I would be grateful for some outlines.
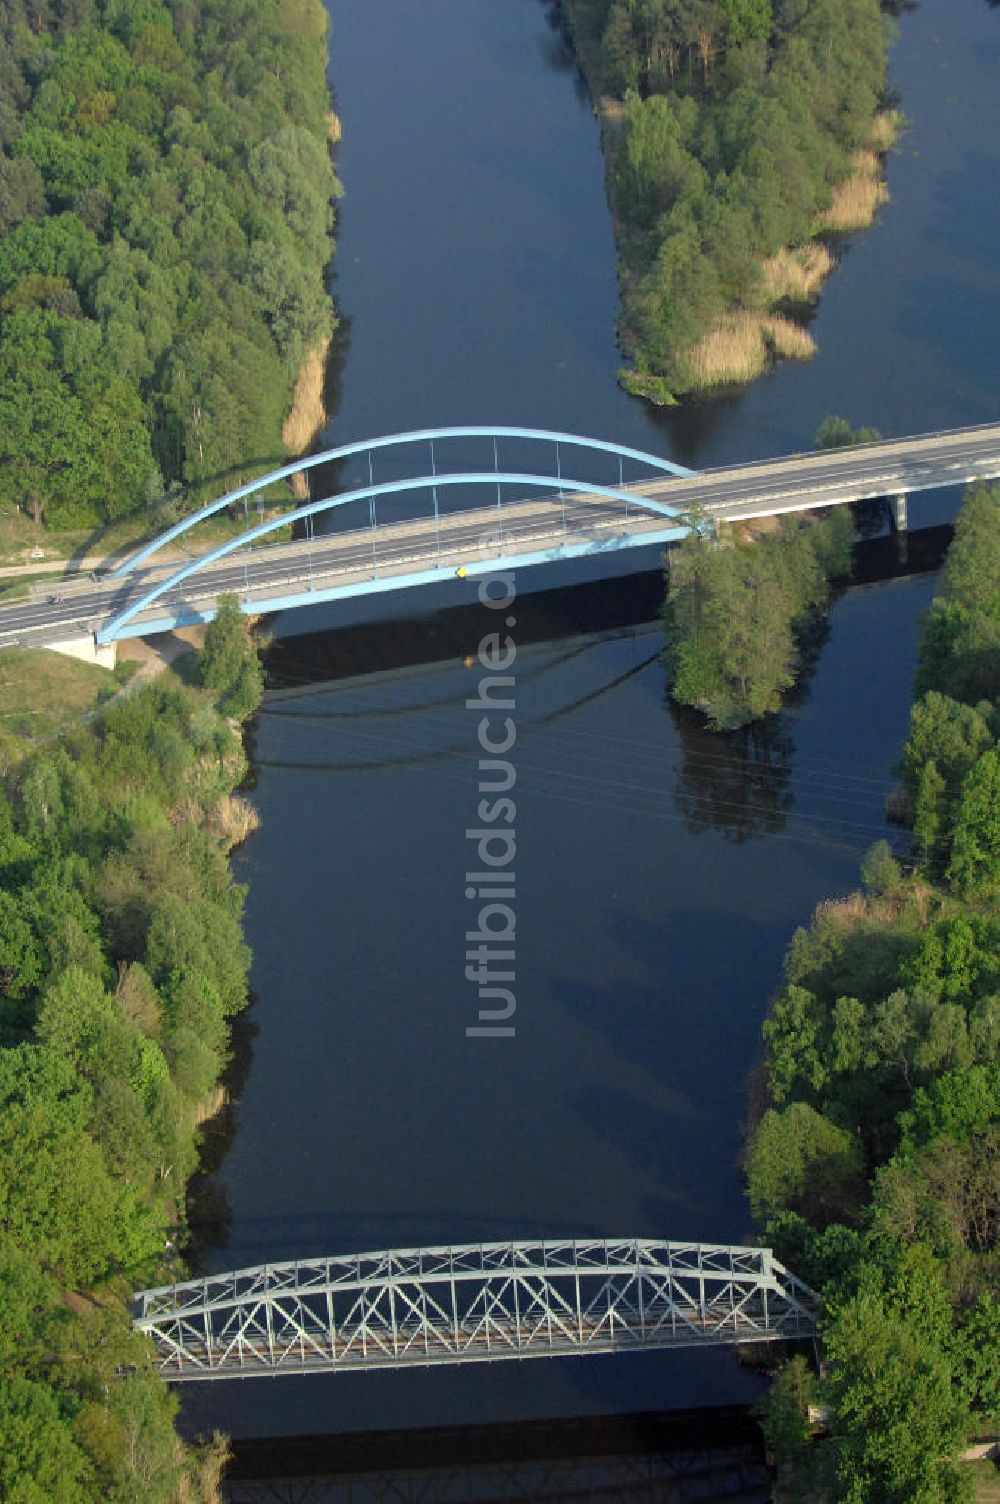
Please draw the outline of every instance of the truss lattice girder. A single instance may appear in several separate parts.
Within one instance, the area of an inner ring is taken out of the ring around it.
[[[164,1375],[179,1381],[308,1371],[398,1367],[551,1355],[782,1340],[812,1333],[816,1296],[765,1249],[636,1239],[493,1243],[391,1251],[259,1266],[139,1293],[135,1299],[134,1324],[154,1339]]]

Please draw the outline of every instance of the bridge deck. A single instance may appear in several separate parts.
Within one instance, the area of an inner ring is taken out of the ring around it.
[[[145,634],[211,618],[219,592],[237,591],[247,612],[259,613],[372,592],[394,590],[452,578],[459,567],[475,575],[498,567],[517,568],[671,541],[685,530],[663,515],[644,510],[644,502],[675,508],[684,515],[699,510],[714,521],[736,521],[952,485],[1000,476],[1000,423],[844,449],[795,455],[686,475],[630,483],[601,497],[585,494],[549,495],[427,515],[346,531],[238,552],[206,563],[121,624],[115,619],[174,576],[178,565],[152,567],[118,580],[85,580],[58,586],[59,600],[38,599],[0,609],[0,644],[41,642],[96,632],[100,640]],[[448,486],[455,477],[426,476],[426,488]]]
[[[399,1251],[260,1267],[141,1293],[136,1299],[134,1324],[154,1338],[164,1376],[181,1381],[260,1376],[277,1372],[344,1371],[665,1348],[771,1342],[812,1334],[816,1297],[764,1249],[633,1240],[580,1240],[569,1243],[500,1243]]]

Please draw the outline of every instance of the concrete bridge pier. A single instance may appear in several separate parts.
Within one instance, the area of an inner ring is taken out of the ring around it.
[[[51,650],[76,659],[110,669],[115,667],[117,656],[117,640],[106,644],[98,644],[93,633],[64,640],[44,642],[44,646]]]
[[[906,493],[900,493],[891,498],[894,530],[898,533],[906,533],[908,526],[907,506],[908,498]]]
[[[906,493],[899,493],[891,498],[892,525],[896,543],[896,551],[900,564],[906,565],[908,558],[908,523],[907,506],[908,498]]]

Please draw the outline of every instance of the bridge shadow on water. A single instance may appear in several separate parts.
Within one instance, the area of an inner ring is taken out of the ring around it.
[[[365,1504],[369,1501],[535,1501],[564,1504],[615,1500],[692,1504],[696,1501],[734,1500],[742,1504],[763,1504],[770,1496],[770,1479],[759,1430],[746,1408],[732,1406],[705,1410],[572,1418],[560,1420],[330,1436],[237,1441],[222,1491],[229,1504]]]

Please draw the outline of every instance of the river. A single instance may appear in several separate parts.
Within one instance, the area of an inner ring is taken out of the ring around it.
[[[748,1078],[760,1054],[760,1026],[791,933],[821,899],[850,889],[862,850],[885,830],[882,807],[906,727],[918,620],[934,589],[931,573],[897,577],[875,558],[872,579],[837,600],[825,645],[794,703],[754,736],[715,739],[667,704],[653,616],[659,583],[649,573],[566,591],[567,575],[535,576],[517,606],[517,1034],[512,1040],[468,1040],[476,993],[465,980],[467,828],[476,822],[476,717],[465,708],[482,621],[466,584],[404,602],[380,625],[332,606],[277,622],[265,703],[253,734],[254,793],[263,824],[237,857],[254,957],[254,1003],[240,1037],[239,1090],[212,1137],[213,1172],[196,1197],[199,1261],[211,1269],[355,1249],[507,1237],[599,1233],[739,1241],[752,1231],[738,1163]],[[980,0],[928,0],[902,20],[891,73],[910,124],[888,166],[892,199],[873,230],[850,243],[814,318],[818,357],[779,369],[745,393],[667,413],[627,398],[615,384],[616,279],[597,128],[586,93],[542,0],[332,0],[331,79],[344,129],[338,167],[345,182],[334,291],[345,320],[329,373],[330,443],[426,425],[494,422],[568,429],[662,452],[694,468],[806,447],[828,412],[899,434],[995,418],[998,200],[1000,19]],[[185,1425],[252,1435],[397,1427],[744,1401],[759,1382],[730,1354],[678,1353],[420,1372],[196,1386],[184,1392]],[[911,503],[912,527],[947,519],[957,498],[946,492]]]

